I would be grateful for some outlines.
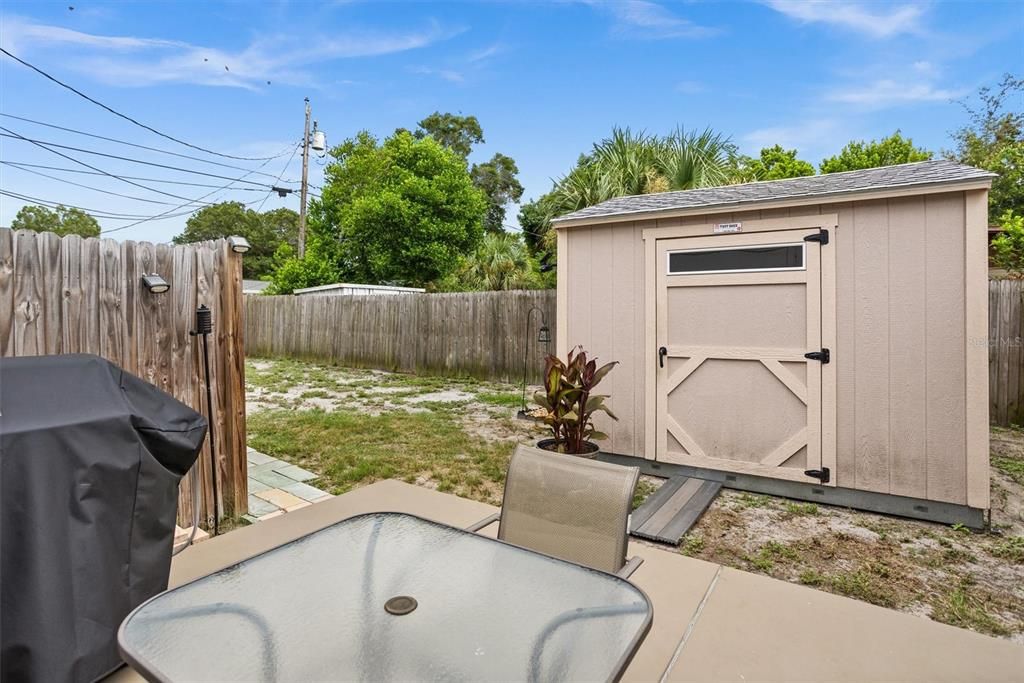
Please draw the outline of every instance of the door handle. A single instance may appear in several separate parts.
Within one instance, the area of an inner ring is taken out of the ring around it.
[[[668,352],[666,347],[663,346],[658,349],[659,365],[660,368],[664,368],[664,360]]]

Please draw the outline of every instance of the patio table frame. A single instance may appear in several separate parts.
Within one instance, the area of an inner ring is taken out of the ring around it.
[[[509,547],[518,552],[534,555],[560,563],[567,564],[584,571],[601,575],[614,582],[626,583],[640,595],[647,608],[643,623],[631,639],[624,653],[616,662],[607,680],[611,682],[619,681],[649,632],[653,622],[653,604],[646,592],[632,582],[616,574],[586,566],[531,549],[411,513],[394,511],[374,511],[351,516],[258,553],[237,562],[232,563],[151,597],[132,610],[121,623],[117,632],[118,649],[124,661],[147,680],[163,683],[177,683],[164,675],[144,656],[132,652],[125,644],[125,630],[132,618],[151,603],[172,592],[177,592],[222,572],[227,571],[292,545],[335,527],[363,518],[390,516],[409,518],[487,542]],[[546,636],[542,633],[536,651],[542,651]]]

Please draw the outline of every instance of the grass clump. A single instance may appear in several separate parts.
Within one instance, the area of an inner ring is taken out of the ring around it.
[[[1024,564],[1024,536],[1012,536],[996,544],[991,550],[991,555],[1019,564]]]
[[[788,515],[793,516],[815,516],[819,514],[819,509],[817,504],[813,503],[800,503],[788,501],[785,504],[785,510]]]
[[[705,547],[705,542],[703,536],[688,535],[679,550],[680,553],[687,556],[694,556],[699,554]]]
[[[1020,459],[1000,456],[993,456],[991,459],[991,465],[998,470],[1012,479],[1018,484],[1024,486],[1024,459]]]
[[[634,492],[631,509],[635,510],[653,493],[660,487],[647,479],[642,478],[638,480],[636,488]]]
[[[992,597],[983,591],[978,590],[973,579],[967,576],[962,576],[956,585],[949,589],[945,594],[937,596],[933,601],[933,618],[948,624],[970,629],[997,636],[1007,635],[1010,631],[989,613],[994,606]]]
[[[521,407],[522,399],[521,394],[507,392],[491,391],[483,392],[476,395],[477,400],[483,403],[502,407],[515,408]],[[534,407],[528,403],[527,409]]]
[[[320,473],[322,482],[335,495],[381,479],[394,478],[435,486],[439,490],[492,504],[500,501],[501,487],[514,444],[501,442],[491,443],[468,435],[451,415],[444,413],[394,411],[378,415],[344,411],[263,411],[248,416],[248,445],[262,452]]]

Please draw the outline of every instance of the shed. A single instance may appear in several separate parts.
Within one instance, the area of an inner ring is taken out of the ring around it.
[[[607,460],[626,459],[651,473],[680,473],[720,480],[733,487],[936,520],[981,524],[989,502],[987,315],[987,194],[994,174],[944,159],[836,174],[611,199],[553,220],[558,236],[557,349],[562,354],[577,344],[604,360],[621,362],[601,387],[619,420],[598,419]]]
[[[346,295],[361,296],[394,295],[417,294],[425,293],[426,289],[399,286],[358,284],[350,283],[336,283],[293,290],[295,295],[304,296],[316,295],[321,296],[342,296]]]

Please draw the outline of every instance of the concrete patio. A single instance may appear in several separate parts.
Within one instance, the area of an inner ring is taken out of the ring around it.
[[[631,580],[649,595],[655,609],[653,626],[624,676],[625,681],[918,681],[1019,681],[1024,667],[1024,647],[910,615],[633,543],[629,553],[645,559]],[[179,554],[172,562],[170,584],[176,586],[356,514],[377,511],[409,512],[462,528],[497,510],[484,504],[390,480],[377,483],[214,538]],[[142,680],[126,667],[106,680],[120,683]],[[494,534],[496,524],[485,530]]]

